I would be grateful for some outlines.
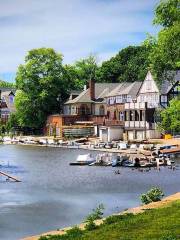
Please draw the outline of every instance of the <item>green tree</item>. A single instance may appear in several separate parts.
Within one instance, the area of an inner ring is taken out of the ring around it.
[[[149,64],[148,55],[149,57],[149,49],[150,45],[145,44],[142,46],[130,46],[121,50],[115,57],[113,57],[109,60],[102,63],[102,65],[97,72],[97,78],[99,82],[131,82],[144,80],[148,70]]]
[[[174,25],[174,23],[178,23],[180,20],[180,1],[178,0],[161,0],[157,7],[156,6],[155,13],[154,24],[162,25],[165,28],[170,27]]]
[[[73,83],[76,89],[82,89],[84,85],[88,84],[89,80],[91,79],[95,79],[96,77],[96,73],[98,68],[97,64],[97,60],[95,56],[94,55],[90,55],[90,56],[84,59],[79,60],[75,62],[75,63],[72,67],[74,70],[74,79]],[[72,69],[71,70],[72,72]]]
[[[70,84],[64,76],[64,69],[62,65],[62,55],[57,53],[51,48],[41,48],[39,49],[34,49],[28,52],[27,56],[25,58],[25,63],[19,66],[16,76],[16,85],[19,90],[16,95],[15,100],[15,104],[17,111],[17,115],[20,126],[38,127],[42,127],[44,124],[48,115],[50,114],[59,112],[63,102],[66,99]]]
[[[180,99],[178,98],[171,100],[170,103],[169,107],[168,107],[160,113],[161,115],[161,123],[159,123],[161,129],[162,129],[167,132],[172,132],[179,133],[180,131]]]
[[[180,69],[180,0],[165,0],[160,2],[160,4],[156,7],[155,14],[154,24],[163,26],[159,32],[157,37],[156,44],[153,45],[152,50],[149,57],[151,63],[151,67],[156,78],[160,83],[167,75],[166,73],[170,70],[176,70]]]

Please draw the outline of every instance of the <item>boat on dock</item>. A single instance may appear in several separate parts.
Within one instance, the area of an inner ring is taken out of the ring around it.
[[[90,166],[111,166],[112,164],[112,157],[113,157],[111,153],[105,153],[103,154],[97,154],[95,161],[92,163],[88,165]]]
[[[86,154],[82,155],[78,155],[77,159],[75,162],[71,162],[69,165],[78,165],[82,166],[83,165],[88,165],[93,163],[94,161],[95,163],[95,158],[90,155],[92,154]]]

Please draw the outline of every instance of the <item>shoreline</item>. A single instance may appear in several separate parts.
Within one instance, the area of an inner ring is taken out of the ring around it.
[[[128,210],[120,212],[121,213],[111,214],[114,215],[122,215],[128,213],[138,214],[143,212],[149,209],[159,208],[163,208],[164,207],[168,204],[174,201],[179,200],[180,200],[180,192],[177,192],[177,193],[170,195],[162,199],[161,201],[157,202],[153,202],[146,205],[138,206],[139,207],[129,208]],[[19,240],[38,240],[41,236],[52,235],[61,235],[65,234],[67,230],[71,229],[74,226],[70,226],[70,227],[63,228],[58,230],[55,230],[32,236],[26,237]],[[99,225],[103,223],[103,220],[107,219],[105,218],[102,219],[94,221],[96,225]],[[78,227],[84,231],[85,223],[82,223],[75,226],[77,226]]]

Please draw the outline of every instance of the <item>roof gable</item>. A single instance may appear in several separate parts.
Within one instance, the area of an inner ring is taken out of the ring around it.
[[[152,75],[150,71],[149,70],[144,81],[142,84],[142,85],[139,91],[139,94],[152,93],[159,93],[159,90],[157,86],[155,81],[154,80]]]

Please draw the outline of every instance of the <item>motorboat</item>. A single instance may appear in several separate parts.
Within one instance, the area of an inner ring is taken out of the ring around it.
[[[85,154],[81,155],[78,155],[78,156],[75,162],[71,162],[70,165],[88,165],[94,162],[95,162],[95,158],[90,155],[92,154]]]

